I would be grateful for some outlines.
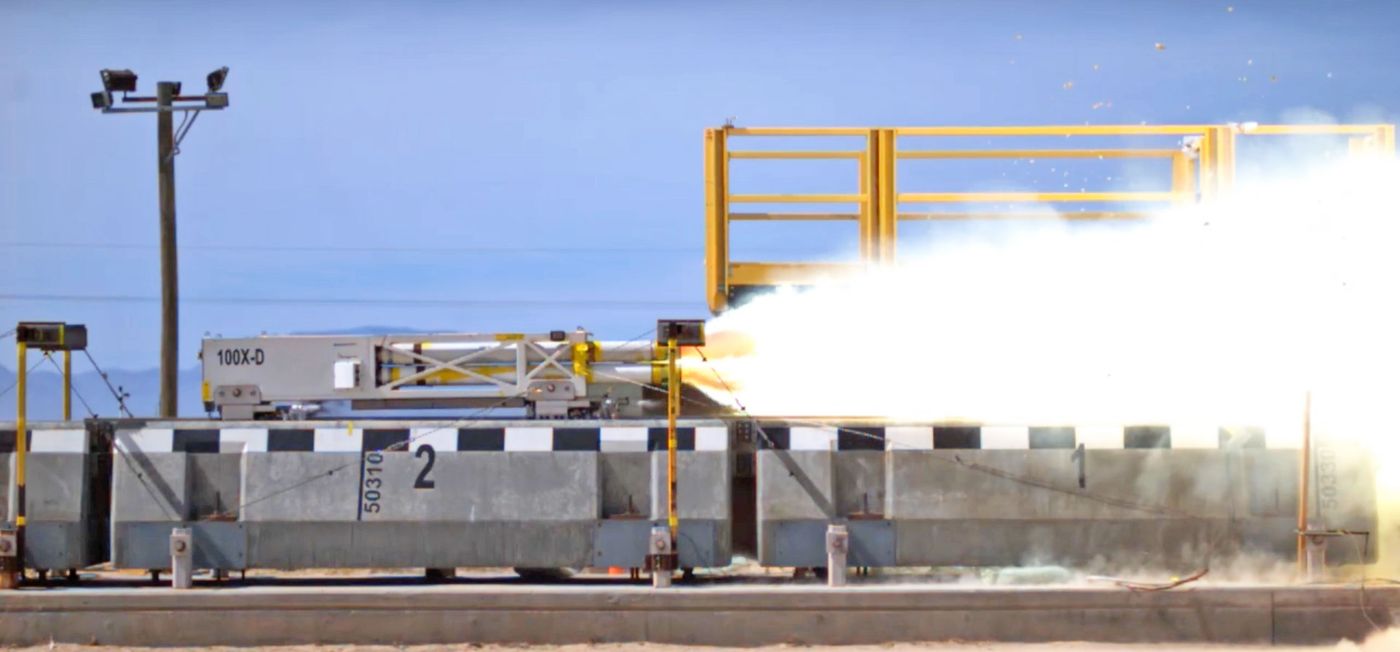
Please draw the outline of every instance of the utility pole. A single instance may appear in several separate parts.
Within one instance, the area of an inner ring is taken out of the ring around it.
[[[137,97],[127,95],[136,91],[137,75],[129,69],[105,69],[101,71],[103,90],[91,94],[92,107],[106,113],[156,113],[157,117],[161,298],[161,332],[159,417],[170,418],[178,416],[179,340],[178,278],[174,162],[181,143],[201,111],[226,109],[229,103],[228,94],[221,92],[228,73],[226,66],[207,74],[208,92],[200,95],[181,95],[181,82],[158,81],[156,96]],[[173,121],[175,112],[183,113],[184,118],[177,129]],[[140,106],[117,106],[121,103]],[[120,99],[113,93],[121,93]]]
[[[161,292],[161,332],[159,417],[175,418],[178,414],[178,264],[177,259],[174,160],[173,99],[176,94],[176,84],[172,82],[157,82],[159,207]]]

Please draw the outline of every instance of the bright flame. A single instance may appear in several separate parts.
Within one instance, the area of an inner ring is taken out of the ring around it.
[[[1394,414],[1400,403],[1400,171],[1394,160],[1372,158],[1283,175],[1238,190],[1226,201],[1167,210],[1140,225],[1114,229],[1073,230],[1052,219],[1033,229],[991,231],[918,250],[902,242],[900,266],[832,280],[806,292],[783,290],[726,313],[707,326],[713,370],[690,360],[688,378],[722,403],[735,400],[713,375],[721,374],[750,412],[758,415],[867,416],[926,421],[958,420],[1010,424],[1148,424],[1252,425],[1266,427],[1270,440],[1299,440],[1304,392],[1314,392],[1314,436],[1365,440],[1382,466],[1400,463],[1400,441]],[[1400,497],[1400,468],[1377,468],[1383,497]]]

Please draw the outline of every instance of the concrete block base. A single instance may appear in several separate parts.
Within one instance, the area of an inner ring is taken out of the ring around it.
[[[309,644],[454,644],[467,643],[578,644],[597,642],[647,642],[686,645],[746,646],[783,643],[832,645],[932,641],[1062,641],[1287,644],[1318,644],[1362,639],[1374,630],[1367,617],[1383,628],[1400,621],[1400,588],[1367,588],[1364,615],[1356,587],[1304,587],[1198,588],[1138,594],[1119,589],[1055,588],[1019,589],[889,586],[834,591],[822,586],[677,587],[661,592],[646,587],[457,585],[248,587],[176,592],[168,589],[79,589],[0,593],[0,610],[7,614],[0,645],[36,645],[49,642],[135,646],[239,646]]]

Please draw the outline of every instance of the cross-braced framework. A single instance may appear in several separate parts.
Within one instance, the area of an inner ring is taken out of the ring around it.
[[[1236,142],[1242,138],[1273,136],[1335,137],[1344,139],[1349,155],[1395,154],[1395,125],[1386,124],[1261,125],[1253,122],[1209,125],[1086,125],[887,127],[722,127],[705,130],[706,290],[709,308],[717,314],[746,294],[781,285],[807,285],[869,266],[895,263],[898,226],[903,222],[973,219],[1013,219],[1059,217],[1082,220],[1137,219],[1163,207],[1209,201],[1228,194],[1236,181]],[[1131,159],[1168,161],[1166,178],[1160,190],[998,191],[925,188],[915,191],[896,181],[906,162],[921,160],[969,161],[978,160],[1033,161],[1037,159]],[[858,260],[845,262],[791,261],[731,261],[731,227],[734,222],[856,222]],[[843,192],[732,192],[733,160],[768,161],[854,161],[855,182]],[[783,150],[762,145],[780,140],[799,144]],[[731,149],[736,138],[755,143],[751,149]],[[938,210],[912,209],[918,205],[942,207]],[[748,206],[754,209],[731,211],[732,205]],[[795,204],[810,210],[782,210]]]

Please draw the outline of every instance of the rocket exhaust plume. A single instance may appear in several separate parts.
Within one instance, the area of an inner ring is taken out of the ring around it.
[[[1386,362],[1400,360],[1400,314],[1390,306],[1400,287],[1400,257],[1391,252],[1400,228],[1400,172],[1391,161],[1353,161],[1240,189],[1233,199],[1207,206],[1167,210],[1140,224],[1082,231],[1055,225],[982,232],[921,248],[904,243],[899,266],[832,280],[805,291],[782,288],[712,320],[707,328],[709,364],[756,414],[863,415],[924,419],[1141,421],[1201,418],[1224,424],[1268,418],[1295,423],[1304,390],[1334,384],[1352,394],[1389,382]],[[688,382],[714,388],[715,400],[733,401],[704,363],[690,357]]]
[[[973,222],[959,238],[918,245],[902,240],[899,265],[829,280],[803,292],[785,287],[715,318],[707,327],[709,364],[686,359],[686,379],[725,405],[740,401],[754,415],[867,416],[926,421],[968,420],[991,425],[1159,424],[1264,427],[1273,443],[1297,446],[1304,393],[1313,392],[1313,437],[1360,441],[1373,449],[1382,502],[1396,503],[1400,486],[1400,459],[1400,306],[1400,167],[1389,157],[1347,160],[1322,166],[1274,170],[1215,204],[1165,209],[1143,222],[1084,228],[1056,221],[1017,224]]]

